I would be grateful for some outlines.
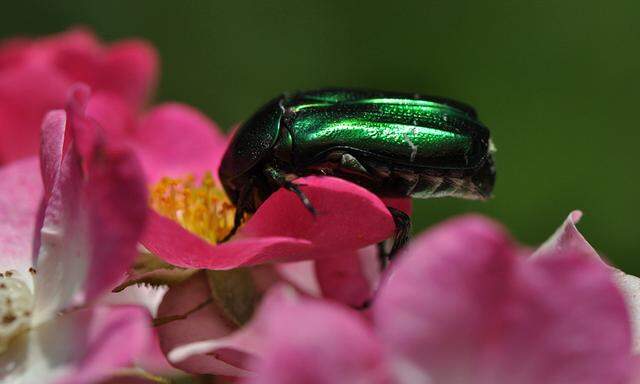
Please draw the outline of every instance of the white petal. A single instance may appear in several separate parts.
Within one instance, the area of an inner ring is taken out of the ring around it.
[[[640,353],[640,278],[635,276],[626,274],[619,270],[612,268],[614,278],[617,285],[624,296],[629,312],[633,333],[634,353]]]

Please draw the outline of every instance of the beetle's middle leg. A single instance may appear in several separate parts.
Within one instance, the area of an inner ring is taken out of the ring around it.
[[[300,188],[303,184],[295,183],[292,181],[287,179],[285,174],[280,170],[272,166],[266,166],[264,169],[264,173],[267,178],[274,184],[278,186],[278,187],[282,187],[296,194],[299,199],[305,207],[314,217],[317,215],[317,211],[309,199]]]
[[[390,251],[387,253],[384,241],[378,244],[380,265],[383,270],[391,260],[392,261],[397,252],[408,242],[411,228],[411,218],[404,212],[395,208],[387,206],[387,208],[392,215],[396,227],[393,239],[393,243]]]

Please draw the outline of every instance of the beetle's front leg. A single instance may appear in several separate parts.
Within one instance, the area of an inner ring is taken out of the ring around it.
[[[251,179],[240,191],[234,217],[234,224],[231,230],[220,242],[220,243],[228,241],[237,231],[242,224],[247,205],[253,189],[254,183],[254,179]]]
[[[316,209],[308,198],[300,188],[300,186],[304,186],[303,184],[299,184],[287,179],[285,174],[281,170],[269,165],[264,168],[264,173],[267,178],[274,184],[279,187],[282,187],[296,194],[302,203],[309,212],[315,217],[317,213]]]

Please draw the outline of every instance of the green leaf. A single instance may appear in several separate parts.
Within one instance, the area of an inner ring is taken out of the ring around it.
[[[261,294],[256,286],[250,269],[244,268],[222,271],[216,271],[210,270],[206,271],[208,281],[213,299],[229,320],[241,327],[250,320],[256,307],[260,300]]]

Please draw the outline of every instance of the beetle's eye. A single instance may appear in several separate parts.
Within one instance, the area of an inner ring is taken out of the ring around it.
[[[217,186],[210,173],[207,173],[201,181],[197,182],[193,176],[175,179],[165,177],[151,188],[151,199],[150,204],[153,209],[161,215],[171,219],[189,231],[214,244],[221,240],[230,232],[234,222],[235,208],[229,200],[222,189]]]

